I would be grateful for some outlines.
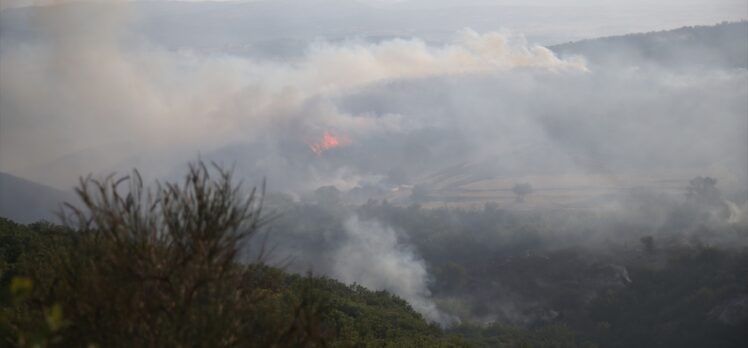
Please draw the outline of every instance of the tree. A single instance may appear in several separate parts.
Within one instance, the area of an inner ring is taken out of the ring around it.
[[[641,236],[640,241],[643,247],[644,252],[651,255],[655,252],[655,246],[654,237],[650,235],[646,236],[642,237]]]
[[[687,198],[691,201],[698,203],[696,204],[714,205],[722,202],[721,193],[716,186],[717,180],[710,177],[699,177],[694,178],[689,181],[689,185],[687,188]]]
[[[525,199],[525,196],[532,193],[533,189],[531,185],[527,183],[523,183],[519,184],[515,184],[513,188],[512,187],[512,191],[516,196],[516,202],[522,203]]]
[[[232,182],[231,173],[215,165],[210,168],[201,162],[190,164],[183,182],[157,184],[153,190],[145,187],[138,172],[123,177],[109,176],[102,180],[82,178],[76,191],[82,205],[66,204],[61,216],[65,225],[71,230],[69,245],[62,246],[45,256],[33,277],[35,296],[31,304],[38,304],[36,312],[42,313],[53,304],[59,305],[65,325],[59,333],[61,345],[84,346],[88,345],[142,347],[197,346],[223,347],[236,346],[286,346],[301,342],[311,345],[322,338],[315,326],[314,301],[299,293],[296,302],[280,297],[282,278],[280,271],[262,265],[262,251],[255,261],[248,264],[239,262],[244,249],[267,220],[262,212],[262,194],[255,189],[245,192]],[[13,325],[23,330],[24,322],[19,318]]]
[[[689,183],[686,194],[688,202],[691,208],[698,212],[702,215],[702,219],[706,219],[714,221],[722,221],[728,218],[730,214],[729,208],[723,199],[721,191],[717,187],[717,180],[710,177],[694,177]]]
[[[100,181],[89,177],[81,179],[76,192],[83,206],[67,204],[61,215],[66,226],[77,231],[74,236],[72,248],[75,253],[60,253],[53,292],[61,300],[71,323],[69,335],[74,345],[84,345],[93,342],[108,346],[127,343],[137,346],[170,346],[190,344],[221,346],[232,346],[244,333],[236,315],[247,310],[259,301],[259,294],[243,286],[255,275],[237,263],[241,248],[262,225],[260,197],[254,188],[246,197],[232,182],[231,173],[215,165],[212,171],[203,162],[191,164],[183,182],[159,184],[152,190],[145,188],[137,171],[130,176],[120,177],[110,176]]]

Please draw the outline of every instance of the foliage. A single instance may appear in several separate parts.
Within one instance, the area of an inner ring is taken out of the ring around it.
[[[402,300],[386,292],[373,292],[357,285],[347,286],[327,278],[291,275],[263,264],[261,255],[251,263],[241,262],[240,253],[265,222],[256,190],[243,197],[239,187],[232,184],[230,173],[216,167],[213,171],[201,163],[191,165],[183,183],[157,185],[155,191],[145,189],[138,174],[122,178],[108,177],[104,180],[82,179],[77,191],[83,207],[68,206],[64,213],[65,226],[47,224],[20,225],[0,218],[1,288],[10,290],[2,294],[2,336],[4,342],[21,346],[137,346],[150,347],[173,346],[311,347],[318,346],[461,346],[459,339],[446,336],[439,328],[429,324]]]
[[[682,200],[663,207],[657,201],[644,205],[645,211],[660,205],[656,226],[647,221],[649,215],[614,214],[606,215],[582,211],[511,211],[488,205],[483,209],[401,207],[383,202],[372,202],[345,210],[301,203],[286,205],[284,216],[274,223],[279,232],[273,241],[280,244],[304,245],[305,260],[314,260],[336,249],[318,241],[337,241],[343,235],[341,221],[352,213],[364,220],[375,220],[397,231],[400,238],[424,260],[432,277],[429,287],[431,298],[442,311],[459,317],[463,324],[446,330],[477,346],[543,346],[542,335],[561,346],[640,347],[695,347],[706,346],[741,347],[748,344],[748,336],[744,335],[748,321],[748,258],[746,226],[698,212],[715,210],[709,202],[695,202],[693,196],[681,195]]]
[[[589,305],[590,319],[599,324],[604,324],[605,329],[597,339],[606,347],[625,347],[640,346],[663,347],[738,347],[748,344],[748,319],[748,312],[743,304],[743,317],[734,321],[722,317],[732,299],[744,298],[748,287],[748,250],[732,253],[709,247],[671,249],[669,259],[663,267],[653,267],[649,264],[640,264],[630,269],[631,277],[636,279],[631,285],[621,289],[607,291]]]
[[[239,318],[248,330],[256,335],[236,343],[242,346],[311,346],[322,344],[332,347],[349,347],[353,346],[370,347],[390,346],[437,347],[460,347],[468,345],[457,337],[445,334],[440,328],[428,323],[403,300],[385,291],[372,291],[355,284],[348,286],[328,278],[287,274],[278,269],[258,264],[246,266],[245,272],[253,276],[243,280],[242,288],[263,292],[262,300],[257,302],[253,308],[256,312],[239,313]],[[0,238],[14,243],[4,244],[7,250],[20,257],[3,259],[4,263],[15,269],[22,269],[24,274],[47,274],[45,269],[52,267],[47,262],[31,263],[29,262],[43,256],[38,246],[49,245],[55,235],[47,229],[58,230],[59,226],[44,223],[44,228],[33,230],[38,225],[18,225],[1,218]],[[3,292],[2,312],[5,319],[3,337],[17,344],[19,332],[34,332],[39,338],[46,338],[45,320],[41,309],[28,303],[16,303],[12,301],[9,292]],[[63,346],[71,345],[70,331],[64,331],[57,343]],[[71,324],[76,323],[65,311],[66,307],[60,306],[64,321]],[[1,283],[4,290],[14,288],[9,277]],[[122,338],[115,346],[132,344],[133,339]],[[70,239],[72,231],[66,230],[60,234]],[[90,299],[75,297],[76,301],[91,303]],[[42,295],[36,292],[33,297],[41,299]],[[131,308],[119,308],[130,312]],[[28,244],[19,243],[31,240]],[[31,278],[22,278],[31,282]]]
[[[426,209],[371,202],[352,209],[360,218],[381,220],[401,232],[425,260],[434,279],[428,286],[437,307],[461,317],[463,323],[446,329],[427,322],[404,301],[385,291],[372,291],[357,284],[345,285],[324,276],[290,274],[262,263],[263,247],[250,239],[266,222],[255,190],[244,196],[226,171],[195,163],[182,184],[157,185],[154,191],[145,190],[137,173],[125,179],[83,180],[78,191],[83,207],[67,207],[64,226],[42,222],[23,226],[0,217],[0,333],[4,343],[20,346],[98,346],[387,347],[742,347],[748,343],[748,277],[748,249],[739,247],[746,236],[738,224],[713,223],[709,216],[684,221],[677,216],[712,207],[693,196],[714,196],[714,186],[706,181],[692,182],[693,192],[657,230],[640,228],[634,223],[582,213],[514,212],[487,205],[484,210]],[[335,237],[347,212],[343,206],[298,205],[289,201],[284,217],[273,221],[274,233],[323,255],[327,250],[320,232]],[[246,249],[260,252],[257,259],[245,258]],[[591,231],[608,240],[589,240]]]

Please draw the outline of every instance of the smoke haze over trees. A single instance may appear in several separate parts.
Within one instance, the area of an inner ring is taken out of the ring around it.
[[[141,335],[150,342],[252,342],[258,346],[326,345],[631,347],[710,346],[741,347],[748,343],[748,248],[748,5],[743,1],[535,1],[376,0],[142,1],[36,1],[2,1],[0,8],[0,280],[3,321],[17,326],[0,330],[14,342],[28,332],[107,343],[105,334],[117,332],[124,345],[131,333],[160,328],[169,335]],[[174,204],[202,200],[199,190],[211,187],[234,199],[247,193],[227,186],[201,186],[208,167],[193,166],[184,182],[184,164],[194,159],[218,165],[218,177],[228,182],[228,173],[248,187],[264,187],[262,211],[272,217],[267,225],[253,227],[254,243],[231,245],[222,266],[199,264],[204,239],[226,229],[224,212],[237,202],[180,211]],[[55,274],[71,274],[71,268],[96,274],[153,275],[153,288],[127,288],[108,309],[111,322],[82,324],[90,317],[87,307],[107,303],[100,284],[70,277],[54,299]],[[70,244],[106,225],[114,234],[102,244],[84,244],[91,255],[120,255],[124,259],[105,259],[111,269],[96,268],[77,258]],[[204,275],[229,269],[230,276],[198,296],[204,309],[190,307],[179,287]],[[55,225],[54,211],[63,200],[92,209],[95,225]],[[116,197],[112,173],[128,172],[135,167],[144,175],[130,178],[136,198]],[[70,192],[77,178],[89,174],[102,183],[100,200]],[[176,267],[172,254],[191,260],[181,271],[165,272],[163,266]],[[131,299],[149,308],[117,315]],[[134,262],[121,253],[128,248],[144,253]],[[179,313],[178,319],[157,311],[164,305]],[[57,304],[73,327],[56,319]],[[158,195],[146,198],[148,182]],[[200,329],[205,337],[183,334]],[[115,328],[126,322],[130,334]],[[254,302],[253,293],[269,298]]]
[[[719,178],[723,186],[734,187],[746,182],[745,66],[735,62],[746,62],[745,22],[640,35],[557,46],[558,54],[509,31],[469,29],[469,22],[434,41],[411,34],[367,40],[355,32],[327,40],[325,35],[305,41],[299,55],[260,58],[218,50],[208,52],[191,47],[186,34],[176,47],[161,46],[155,33],[140,33],[138,12],[175,14],[169,8],[215,6],[218,16],[229,5],[164,3],[151,5],[71,3],[54,7],[10,9],[2,11],[2,124],[0,171],[66,190],[81,172],[105,173],[136,167],[160,177],[172,175],[198,151],[205,157],[237,165],[238,175],[255,180],[268,176],[270,188],[297,194],[331,184],[344,191],[359,186],[423,185],[442,190],[447,178],[465,184],[499,177],[515,182],[532,182],[535,189],[558,184],[548,177],[575,176],[589,183],[588,175],[596,175],[602,186],[658,185],[639,178],[681,182],[702,174]],[[329,134],[350,140],[318,156],[309,148]],[[211,40],[232,33],[218,28],[211,32]],[[254,5],[236,5],[252,14]],[[498,188],[496,182],[476,186]],[[434,176],[452,176],[432,183]],[[623,62],[600,57],[625,57]],[[324,2],[310,8],[327,9]],[[174,17],[175,26],[185,19]],[[540,175],[545,182],[529,179]]]

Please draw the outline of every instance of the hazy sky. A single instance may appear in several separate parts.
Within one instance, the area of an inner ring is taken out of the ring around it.
[[[424,7],[459,6],[492,5],[521,6],[554,6],[574,7],[595,5],[608,8],[612,11],[624,10],[639,5],[646,5],[651,8],[660,7],[668,7],[675,11],[686,8],[697,9],[718,9],[728,16],[732,16],[736,14],[748,15],[748,3],[743,0],[660,0],[656,1],[646,0],[337,0],[343,2],[356,2],[379,6],[398,6],[409,7],[413,6]],[[15,7],[65,2],[70,0],[0,0],[0,8]],[[165,1],[206,2],[281,2],[287,0],[161,0]],[[88,0],[92,1],[113,1],[111,0]]]
[[[522,34],[542,44],[550,44],[584,38],[668,29],[689,25],[713,24],[724,20],[733,21],[748,18],[748,1],[742,0],[513,0],[306,0],[302,1],[288,0],[162,0],[167,1],[227,3],[270,2],[278,3],[280,8],[293,14],[299,3],[320,8],[335,9],[337,3],[358,3],[393,12],[392,21],[397,22],[402,15],[413,21],[414,26],[426,24],[434,31],[441,29],[453,31],[455,27],[468,27],[479,30],[494,30],[498,27],[509,29]],[[73,0],[0,0],[0,8],[68,2]],[[370,19],[366,13],[361,19],[363,24]],[[424,36],[424,32],[413,32],[418,36]],[[89,0],[111,2],[117,0]],[[409,35],[407,31],[400,35]],[[442,33],[430,33],[437,36]]]
[[[247,178],[268,177],[271,184],[302,190],[333,184],[343,188],[400,178],[406,183],[420,183],[431,174],[454,165],[471,164],[470,180],[502,175],[519,181],[526,177],[566,174],[622,175],[651,177],[713,175],[725,183],[742,183],[748,174],[745,152],[747,71],[729,66],[676,70],[669,63],[651,67],[639,56],[616,52],[618,61],[605,67],[588,67],[575,57],[559,57],[540,46],[574,39],[648,31],[746,18],[746,1],[589,1],[477,1],[417,0],[376,4],[378,11],[361,5],[337,6],[346,0],[277,0],[278,6],[141,6],[130,12],[120,7],[91,6],[79,11],[4,11],[0,90],[0,170],[65,189],[82,173],[121,170],[136,166],[152,173],[167,174],[199,153],[239,164]],[[330,134],[339,135],[346,149],[321,156],[308,148]],[[723,55],[727,53],[699,45],[682,49],[682,57],[665,55],[676,63],[684,57]],[[741,47],[746,40],[722,37],[723,47]]]

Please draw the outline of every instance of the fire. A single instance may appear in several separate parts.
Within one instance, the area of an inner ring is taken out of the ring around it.
[[[311,151],[318,155],[326,151],[331,149],[349,144],[350,140],[345,137],[337,137],[329,132],[325,132],[322,139],[319,142],[309,145]]]

